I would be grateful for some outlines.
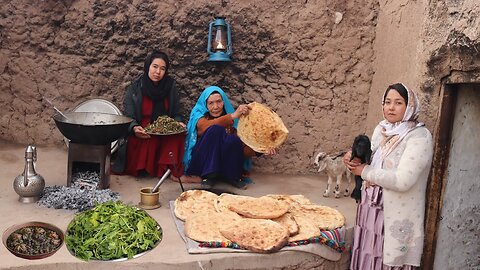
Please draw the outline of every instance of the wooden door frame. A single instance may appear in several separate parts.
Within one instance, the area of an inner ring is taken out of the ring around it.
[[[433,270],[433,266],[435,258],[436,244],[439,222],[442,219],[441,214],[446,181],[446,174],[448,166],[448,162],[452,135],[452,131],[458,94],[458,84],[444,84],[440,110],[439,123],[435,132],[434,138],[435,138],[432,167],[427,185],[425,222],[425,234],[424,247],[422,259],[421,269],[428,270]]]

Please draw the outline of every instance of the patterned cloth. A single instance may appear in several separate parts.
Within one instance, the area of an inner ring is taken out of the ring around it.
[[[414,270],[419,268],[411,265],[397,266],[388,266],[383,264],[384,223],[383,198],[383,189],[379,186],[370,186],[362,191],[361,201],[358,206],[357,211],[356,224],[354,228],[354,235],[352,251],[352,256],[350,270]]]

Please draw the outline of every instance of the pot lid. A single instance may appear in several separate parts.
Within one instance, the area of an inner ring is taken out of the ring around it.
[[[71,112],[93,112],[106,113],[118,115],[123,115],[119,108],[117,107],[111,102],[107,100],[99,98],[93,98],[95,99],[90,99],[79,104]],[[114,141],[111,145],[111,153],[113,153],[117,150],[118,146],[118,141]],[[69,141],[65,136],[64,138],[65,143],[68,148]]]

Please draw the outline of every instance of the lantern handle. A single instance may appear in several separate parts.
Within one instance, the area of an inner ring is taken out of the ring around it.
[[[212,29],[214,22],[215,21],[211,21],[209,24],[208,39],[207,49],[207,53],[211,54],[211,47],[212,33]]]
[[[231,33],[230,24],[226,22],[227,30],[227,37],[228,41],[227,44],[228,42],[227,55],[229,55],[229,57],[232,53],[232,46]]]

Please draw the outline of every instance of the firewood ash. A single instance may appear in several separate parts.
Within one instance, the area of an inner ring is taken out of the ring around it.
[[[90,189],[74,186],[70,187],[62,186],[58,186],[54,186],[46,187],[43,192],[39,201],[38,204],[50,208],[83,211],[93,208],[97,204],[112,201],[117,201],[121,198],[119,194],[109,189],[95,190],[97,189]]]
[[[81,189],[84,189],[93,190],[97,189],[100,182],[100,177],[98,173],[99,172],[95,172],[86,171],[82,172],[77,172],[72,175],[72,187],[77,187]]]

